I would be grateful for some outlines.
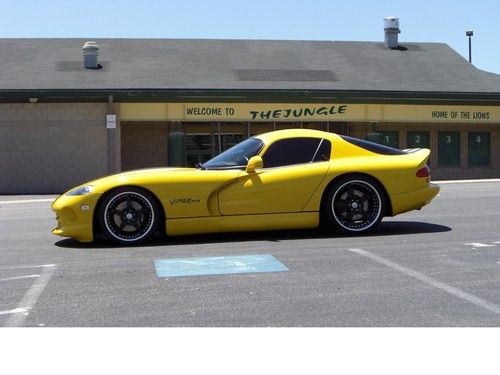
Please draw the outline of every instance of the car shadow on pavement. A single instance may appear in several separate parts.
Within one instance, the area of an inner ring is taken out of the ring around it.
[[[111,242],[101,235],[97,236],[93,242],[89,243],[82,243],[70,238],[61,240],[55,243],[56,246],[64,248],[83,249],[93,249],[129,247],[171,246],[210,243],[244,242],[253,241],[262,241],[279,242],[283,240],[297,240],[327,238],[347,238],[353,236],[343,235],[327,230],[319,229],[289,230],[250,232],[224,233],[168,237],[158,235],[149,242],[142,244],[121,246]],[[418,234],[435,233],[451,231],[450,227],[436,224],[410,221],[386,221],[381,223],[377,229],[372,233],[361,236],[360,237],[405,235]]]

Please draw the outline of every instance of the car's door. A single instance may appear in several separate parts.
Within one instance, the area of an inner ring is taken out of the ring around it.
[[[331,145],[327,139],[299,137],[279,140],[270,145],[263,154],[263,168],[254,173],[249,173],[242,171],[238,178],[232,183],[223,188],[219,193],[219,207],[221,214],[228,215],[274,213],[297,212],[301,211],[325,176],[329,168]]]

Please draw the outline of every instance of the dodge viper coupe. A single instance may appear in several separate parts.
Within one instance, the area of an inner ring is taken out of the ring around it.
[[[430,183],[430,171],[427,163],[430,153],[429,149],[399,150],[355,138],[315,130],[289,129],[251,137],[195,168],[170,167],[129,171],[88,182],[69,191],[57,198],[51,207],[57,216],[57,226],[52,232],[57,235],[74,238],[81,242],[91,242],[97,234],[104,234],[108,239],[121,244],[135,244],[146,241],[159,232],[169,236],[219,232],[312,228],[322,225],[345,234],[362,234],[374,230],[384,216],[393,216],[425,206],[439,193],[439,187]]]

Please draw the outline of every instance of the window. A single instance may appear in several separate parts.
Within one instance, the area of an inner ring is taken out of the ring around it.
[[[202,133],[186,134],[186,141],[185,149],[187,166],[194,167],[196,164],[208,162],[213,156],[218,154],[219,146],[219,140],[220,142],[220,150],[223,151],[227,150],[244,140],[243,134],[229,133],[218,134],[216,132],[212,133]],[[169,145],[169,147],[174,147],[174,145]]]
[[[485,166],[490,166],[490,132],[468,132],[468,164],[470,167]]]
[[[185,149],[186,156],[187,166],[194,167],[196,164],[205,162],[212,157],[213,151],[212,134],[186,134],[186,151]]]
[[[323,139],[318,148],[314,157],[314,158],[313,162],[317,162],[326,161],[330,160],[331,150],[331,145],[329,141]]]
[[[232,147],[241,142],[245,139],[243,135],[244,134],[222,134],[221,133],[220,138],[216,135],[215,136],[215,144],[216,142],[215,149],[217,150],[219,149],[218,144],[219,138],[221,142],[221,151],[224,151]]]
[[[372,141],[364,140],[347,136],[341,136],[342,139],[352,144],[371,152],[386,155],[402,155],[406,154],[406,153],[398,149],[393,148],[376,143]],[[371,133],[374,134],[376,133]]]
[[[460,132],[438,132],[438,163],[440,167],[460,166]]]
[[[255,138],[250,138],[232,147],[206,162],[199,168],[206,169],[227,169],[244,168],[247,164],[248,160],[259,153],[263,146],[262,140]]]
[[[316,138],[291,138],[277,141],[269,146],[269,147],[263,156],[263,163],[265,168],[269,168],[295,164],[308,163],[315,161],[324,161],[326,156],[329,161],[331,146],[329,141]]]

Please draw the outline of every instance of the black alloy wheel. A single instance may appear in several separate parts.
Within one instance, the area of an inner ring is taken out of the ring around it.
[[[362,234],[374,230],[383,218],[385,210],[385,206],[384,195],[376,182],[369,178],[364,176],[350,176],[335,183],[329,191],[325,202],[324,209],[328,223],[337,231],[348,234]]]
[[[157,204],[153,196],[148,192],[139,188],[129,187],[115,190],[105,197],[99,209],[99,222],[102,232],[112,241],[122,244],[135,244],[147,241],[154,235],[157,229],[160,216]]]

